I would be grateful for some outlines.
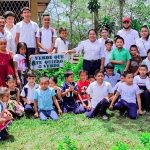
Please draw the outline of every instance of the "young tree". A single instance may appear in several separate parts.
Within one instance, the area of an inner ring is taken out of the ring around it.
[[[98,14],[100,7],[100,2],[99,4],[98,0],[89,0],[88,4],[88,8],[90,11],[94,16],[94,26],[97,33],[98,33],[99,25],[99,19]]]
[[[124,8],[125,0],[118,0],[119,4],[119,8],[120,18],[120,27],[122,27],[122,23],[123,13]]]

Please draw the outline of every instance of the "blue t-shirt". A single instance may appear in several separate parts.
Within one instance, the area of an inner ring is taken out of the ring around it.
[[[114,73],[110,76],[108,76],[105,72],[104,77],[104,81],[106,81],[110,83],[112,87],[116,87],[115,86],[120,79],[120,74],[118,73]]]
[[[38,90],[37,88],[34,94],[34,100],[36,100],[38,104],[38,110],[52,110],[53,108],[53,102],[52,97],[55,96],[55,90],[51,88],[47,88],[47,89],[43,91],[40,87]]]
[[[69,102],[67,103],[74,102],[75,102],[75,94],[74,96],[73,92],[71,92],[67,93],[63,98],[63,100],[65,103]],[[74,86],[74,90],[77,91],[77,87],[74,82],[73,82],[68,85],[65,81],[62,87],[62,92],[64,92],[68,89],[69,89],[70,86]]]

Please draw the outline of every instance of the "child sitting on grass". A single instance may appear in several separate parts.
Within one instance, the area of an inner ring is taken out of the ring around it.
[[[115,95],[113,99],[109,108],[112,109],[114,106],[114,109],[116,109],[120,110],[120,115],[123,115],[126,111],[128,112],[128,116],[132,119],[136,119],[138,114],[136,113],[142,114],[141,106],[140,91],[139,87],[135,84],[133,82],[133,74],[129,72],[125,72],[125,82],[124,82],[119,86]],[[113,107],[114,102],[116,101],[120,94],[121,96],[121,100],[119,100]]]
[[[64,73],[65,81],[63,84],[62,89],[63,106],[63,111],[64,113],[71,112],[76,113],[77,109],[77,107],[75,99],[78,93],[77,92],[77,86],[75,86],[75,82],[73,82],[74,78],[73,72],[69,71],[68,71]]]
[[[34,112],[34,107],[33,109],[34,103],[34,93],[37,88],[38,88],[38,84],[35,83],[36,77],[36,76],[33,71],[32,72],[31,70],[27,72],[26,78],[28,82],[23,88],[21,94],[21,96],[24,102],[25,112],[29,114],[33,114]]]
[[[13,119],[12,115],[7,109],[7,104],[9,100],[10,96],[10,92],[8,88],[4,87],[0,87],[0,140],[3,140],[7,139],[8,136],[7,127],[11,122],[12,118]]]
[[[39,82],[40,86],[38,89],[37,88],[34,94],[34,103],[35,113],[34,115],[37,119],[37,116],[38,118],[39,116],[42,121],[48,120],[46,119],[50,118],[55,121],[58,120],[58,116],[53,107],[53,101],[54,103],[55,104],[57,108],[59,113],[62,114],[62,110],[61,110],[58,102],[55,96],[56,94],[54,89],[50,88],[49,87],[49,78],[45,77],[41,77]]]
[[[139,75],[136,75],[134,78],[134,84],[138,85],[139,89],[140,87],[141,92],[140,96],[141,96],[142,109],[146,110],[146,112],[148,108],[150,105],[149,99],[150,101],[148,94],[149,92],[147,88],[147,84],[149,81],[149,79],[147,75],[148,71],[148,67],[145,65],[141,65],[139,68]]]
[[[78,96],[78,101],[79,99],[78,105],[79,103],[78,113],[82,113],[86,111],[86,109],[87,111],[89,107],[89,103],[87,97],[87,93],[86,91],[88,87],[90,82],[87,80],[87,75],[88,77],[87,71],[83,70],[82,69],[79,73],[79,81],[77,81]]]
[[[87,88],[88,99],[90,102],[90,109],[86,114],[86,115],[88,118],[92,118],[98,115],[100,115],[101,116],[103,120],[107,120],[108,118],[106,111],[109,106],[110,102],[110,98],[111,98],[113,94],[113,90],[110,83],[105,81],[104,80],[104,73],[101,71],[97,70],[95,73],[95,77],[96,81],[95,81],[89,85],[88,90]]]
[[[9,91],[10,89],[10,100],[8,102],[8,106],[7,106],[9,111],[11,112],[14,118],[20,117],[24,115],[24,108],[20,102],[20,92],[18,88],[16,86],[16,80],[13,76],[9,75],[8,75],[6,79],[6,86],[7,84]]]
[[[60,107],[62,108],[62,99],[61,94],[61,90],[60,86],[59,88],[57,84],[58,82],[56,77],[52,76],[49,81],[49,86],[55,90],[56,95],[55,96],[58,102]]]

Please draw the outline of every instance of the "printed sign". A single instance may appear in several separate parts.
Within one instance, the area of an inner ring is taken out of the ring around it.
[[[32,55],[31,60],[31,69],[35,70],[40,69],[46,69],[55,68],[59,68],[64,66],[64,55],[62,54],[51,54],[53,55],[47,54],[41,54],[39,55]]]

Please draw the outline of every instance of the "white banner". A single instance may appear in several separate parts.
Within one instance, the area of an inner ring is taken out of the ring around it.
[[[31,60],[31,69],[35,70],[40,69],[46,69],[55,68],[59,68],[64,66],[64,55],[62,54],[51,54],[53,55],[47,54],[41,54],[39,55],[32,55]]]

